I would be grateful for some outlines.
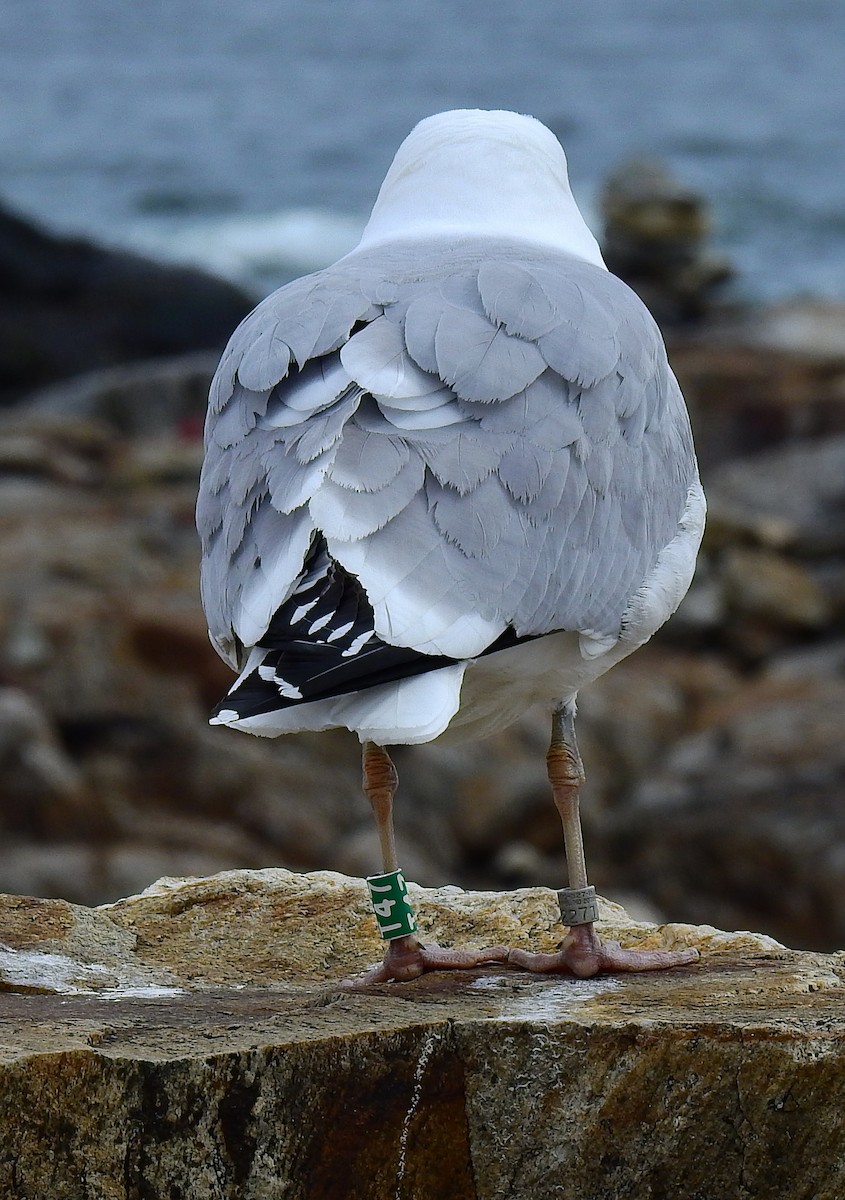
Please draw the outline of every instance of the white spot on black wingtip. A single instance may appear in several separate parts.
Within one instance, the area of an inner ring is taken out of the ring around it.
[[[365,643],[371,639],[374,634],[374,630],[367,630],[353,640],[348,648],[342,651],[341,657],[346,658],[353,657],[359,653]]]
[[[209,725],[217,726],[218,725],[228,725],[240,719],[240,714],[234,710],[230,709],[226,709],[219,712],[209,719]]]
[[[324,578],[328,575],[332,565],[331,560],[325,555],[325,561],[319,569],[310,569],[304,573],[302,578],[292,593],[291,597],[301,594],[309,590],[320,580]]]
[[[327,643],[331,643],[344,637],[353,627],[355,623],[354,621],[349,621],[332,631],[325,639]]]
[[[309,636],[312,636],[331,622],[331,621],[335,615],[333,612],[328,612],[319,618],[309,627],[308,632]]]
[[[286,682],[277,678],[279,693],[283,698],[295,700],[300,700],[304,698],[301,690]]]
[[[291,616],[290,621],[292,626],[304,618],[319,601],[319,596],[307,604],[297,607]]]

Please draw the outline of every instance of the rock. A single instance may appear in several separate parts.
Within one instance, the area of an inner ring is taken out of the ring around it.
[[[605,932],[656,944],[695,943],[703,950],[700,964],[674,972],[587,981],[533,977],[496,967],[353,993],[339,989],[338,980],[380,953],[361,882],[326,873],[234,872],[208,880],[162,881],[142,895],[93,912],[66,904],[7,897],[0,901],[0,928],[9,947],[0,958],[5,989],[0,1062],[0,1187],[6,1195],[69,1198],[84,1194],[120,1200],[143,1196],[244,1197],[483,1200],[569,1196],[734,1200],[738,1196],[837,1196],[845,1186],[840,1124],[845,1044],[845,957],[794,953],[759,935],[633,924],[618,907],[601,904]],[[559,937],[554,895],[539,888],[507,895],[413,890],[427,934],[479,944],[491,938],[550,945]]]
[[[711,474],[707,482],[709,502],[709,543],[747,540],[781,551],[790,551],[802,556],[831,554],[842,555],[845,550],[845,522],[841,519],[845,505],[845,435],[801,442],[723,466]]]
[[[845,881],[845,811],[841,800],[845,783],[845,750],[841,719],[845,698],[845,678],[778,673],[752,681],[700,711],[696,731],[678,740],[660,769],[641,781],[607,817],[603,827],[617,885],[642,891],[663,911],[690,921],[707,920],[730,927],[737,920],[757,924],[793,945],[832,948],[845,944],[845,922],[841,902]]]
[[[52,424],[72,427],[98,425],[124,438],[150,439],[155,446],[163,436],[167,436],[166,445],[173,446],[173,434],[199,441],[207,407],[209,386],[217,364],[217,355],[197,353],[93,371],[34,392],[17,409],[18,419],[37,430],[49,430]],[[140,449],[148,450],[147,441]]]
[[[735,546],[728,549],[721,558],[720,575],[725,606],[724,635],[732,643],[739,658],[748,661],[764,660],[784,647],[797,634],[824,630],[830,625],[833,615],[833,606],[824,588],[805,563],[776,554],[766,549]]]
[[[235,286],[193,268],[161,265],[129,253],[101,248],[83,239],[55,236],[6,209],[0,209],[0,276],[4,279],[0,306],[0,403],[10,403],[46,384],[100,366],[202,350],[221,351],[233,329],[252,306],[252,300]]]
[[[790,443],[845,434],[845,358],[832,356],[809,345],[805,348],[779,348],[761,345],[754,314],[721,324],[710,324],[697,331],[671,331],[667,341],[670,360],[683,390],[689,408],[696,437],[696,449],[704,474],[728,461],[769,451]]]
[[[548,841],[549,830],[559,838],[559,818],[550,803],[543,759],[548,741],[547,718],[541,713],[533,713],[487,742],[453,746],[424,745],[402,753],[398,763],[401,781],[397,810],[407,804],[417,810],[436,810],[446,821],[461,852],[469,858],[483,859],[514,837],[530,840],[542,848]]]
[[[766,664],[765,676],[774,679],[790,679],[813,680],[845,676],[845,639],[828,640],[820,645],[815,645],[793,649],[773,658]]]
[[[841,367],[845,362],[845,304],[801,298],[773,306],[755,314],[751,328],[753,342],[763,347],[828,359]]]
[[[4,818],[7,828],[20,832],[24,830],[50,836],[79,822],[86,808],[86,791],[81,773],[61,747],[46,715],[25,693],[13,688],[0,689],[0,780],[14,780],[14,787],[4,787]]]
[[[402,868],[407,877],[426,886],[445,884],[454,876],[457,855],[448,844],[444,846],[441,838],[440,843],[400,836],[397,840],[397,851]],[[380,843],[374,823],[370,817],[365,823],[345,834],[328,851],[325,857],[329,869],[360,877],[377,873],[381,859]]]
[[[602,250],[609,269],[626,281],[643,299],[661,326],[701,319],[713,309],[719,292],[734,273],[727,261],[708,252],[705,245],[711,223],[706,200],[680,184],[661,163],[647,160],[634,160],[623,165],[608,178],[600,198],[604,224]]]

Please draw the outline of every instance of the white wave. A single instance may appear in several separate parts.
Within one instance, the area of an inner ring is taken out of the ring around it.
[[[274,213],[231,216],[170,218],[140,222],[129,231],[127,239],[132,249],[161,260],[198,266],[263,294],[296,276],[318,270],[335,261],[357,245],[365,220],[317,209],[295,209]]]

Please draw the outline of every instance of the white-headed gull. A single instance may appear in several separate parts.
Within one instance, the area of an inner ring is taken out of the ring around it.
[[[443,113],[422,121],[402,143],[388,171],[359,245],[333,266],[283,287],[259,305],[234,333],[212,384],[197,517],[203,545],[202,594],[213,644],[239,675],[211,721],[264,736],[346,726],[364,743],[364,785],[381,833],[384,873],[371,888],[388,953],[368,980],[411,979],[425,970],[506,960],[531,970],[647,970],[691,962],[697,953],[623,950],[594,934],[595,894],[587,882],[577,808],[582,769],[573,730],[576,693],[651,637],[677,607],[691,580],[706,513],[687,412],[654,320],[631,290],[609,272],[571,194],[564,152],[551,132],[531,116],[468,110]],[[562,921],[571,930],[554,956],[495,947],[475,952],[421,945],[416,937],[394,850],[392,812],[397,776],[384,746],[493,735],[539,700],[553,713],[548,775],[564,827],[570,886],[560,892]]]

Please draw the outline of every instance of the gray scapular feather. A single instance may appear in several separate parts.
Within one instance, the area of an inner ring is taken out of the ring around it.
[[[202,591],[214,643],[233,662],[294,589],[313,538],[323,532],[332,554],[358,576],[378,611],[381,637],[414,646],[414,630],[402,598],[413,594],[456,614],[477,613],[498,630],[512,625],[520,635],[567,629],[617,636],[625,608],[676,531],[696,469],[686,411],[654,323],[637,297],[614,276],[567,254],[489,239],[475,243],[411,242],[362,250],[269,296],[235,331],[212,386],[197,518],[203,542]]]

